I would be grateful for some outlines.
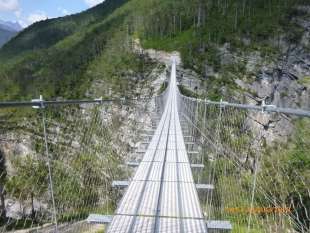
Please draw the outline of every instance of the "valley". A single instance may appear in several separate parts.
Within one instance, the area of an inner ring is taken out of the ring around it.
[[[37,22],[18,33],[6,34],[0,30],[0,34],[5,36],[5,44],[0,49],[0,101],[30,101],[42,95],[45,100],[101,99],[109,102],[97,105],[55,106],[46,109],[16,108],[0,108],[0,170],[1,212],[0,221],[3,232],[32,229],[55,222],[55,213],[59,226],[69,224],[72,232],[78,232],[73,224],[85,223],[85,230],[78,226],[80,232],[92,232],[98,225],[90,226],[85,222],[90,213],[112,215],[117,209],[125,190],[112,188],[113,181],[131,180],[137,169],[125,165],[131,162],[141,162],[150,142],[150,138],[158,126],[168,88],[172,57],[176,63],[176,77],[180,98],[180,123],[185,136],[191,140],[186,143],[194,147],[186,151],[200,156],[189,162],[203,165],[204,169],[198,172],[193,170],[194,182],[212,182],[217,187],[211,194],[198,192],[202,211],[206,218],[228,220],[234,225],[232,232],[308,232],[310,221],[308,214],[310,205],[309,184],[310,119],[279,112],[267,112],[212,105],[208,105],[206,101],[225,102],[255,106],[269,106],[310,111],[310,6],[308,0],[193,0],[108,0],[81,13]],[[245,214],[225,213],[224,208],[249,208],[254,205],[266,207],[289,206],[294,210],[286,215],[255,215],[249,220]],[[47,140],[50,153],[56,200],[52,203],[43,129],[42,116],[46,117]],[[188,116],[192,122],[186,121]]]

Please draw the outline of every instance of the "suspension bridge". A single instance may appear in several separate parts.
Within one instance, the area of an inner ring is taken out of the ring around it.
[[[36,139],[42,142],[44,158],[27,158],[22,162],[12,159],[9,166],[16,166],[15,171],[1,183],[1,189],[7,192],[2,197],[8,201],[3,202],[1,228],[2,232],[27,228],[34,232],[99,232],[103,229],[110,233],[149,232],[271,232],[284,232],[291,228],[296,232],[307,232],[309,225],[309,188],[306,171],[279,164],[271,157],[263,156],[263,142],[265,135],[257,122],[266,117],[293,116],[299,120],[297,124],[308,124],[309,111],[298,109],[279,108],[275,106],[263,104],[259,106],[201,100],[184,96],[179,92],[176,71],[176,61],[173,57],[168,88],[159,96],[155,97],[156,110],[155,127],[144,134],[145,148],[135,151],[135,161],[127,161],[118,157],[111,143],[116,125],[107,125],[107,120],[102,118],[100,106],[108,107],[113,101],[98,99],[87,101],[45,101],[41,98],[30,102],[12,102],[0,103],[1,108],[31,106],[42,111],[43,134]],[[92,109],[66,109],[64,115],[60,117],[54,114],[61,109],[61,105],[76,105],[95,105]],[[31,213],[17,215],[11,206],[18,205],[25,206],[21,211],[26,212],[32,206]],[[125,175],[119,163],[126,163],[132,175]],[[70,126],[80,126],[75,135],[67,132]],[[309,152],[308,146],[304,145],[299,151]],[[65,123],[55,126],[54,118]],[[293,174],[299,178],[295,181],[287,174]],[[288,118],[280,118],[288,124],[292,124]],[[54,108],[51,112],[47,112],[47,108]],[[298,136],[296,143],[301,147]],[[25,169],[33,170],[27,173]],[[285,184],[291,188],[284,188]]]
[[[207,232],[205,221],[200,205],[185,145],[178,113],[177,100],[178,93],[176,81],[176,64],[173,60],[170,83],[167,94],[167,99],[165,104],[165,108],[157,128],[136,173],[131,182],[126,193],[123,198],[109,227],[108,232]]]

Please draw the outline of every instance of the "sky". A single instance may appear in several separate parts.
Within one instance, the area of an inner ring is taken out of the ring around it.
[[[80,12],[98,4],[105,0],[0,0],[0,19],[6,21],[19,22],[20,26],[26,27],[35,22],[49,18],[53,18],[75,13]]]

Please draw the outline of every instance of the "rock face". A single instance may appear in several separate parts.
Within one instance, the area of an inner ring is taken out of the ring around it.
[[[274,47],[279,49],[278,55],[270,57],[264,55],[262,51],[243,51],[239,49],[232,49],[230,44],[226,43],[222,46],[217,48],[220,59],[221,66],[233,67],[242,66],[242,71],[229,70],[224,73],[216,73],[213,68],[206,62],[203,76],[205,79],[193,72],[179,68],[181,84],[185,86],[191,91],[203,96],[208,90],[208,79],[212,76],[214,80],[221,79],[233,79],[235,87],[233,96],[228,90],[230,87],[226,85],[219,86],[218,90],[221,94],[224,100],[231,102],[238,102],[255,105],[260,105],[264,102],[269,105],[274,105],[278,107],[291,108],[310,110],[310,18],[300,17],[297,16],[291,20],[299,26],[301,31],[303,32],[299,41],[294,44],[288,40],[285,33],[278,38],[269,40],[270,47]],[[262,136],[269,145],[280,141],[285,142],[294,131],[294,127],[293,120],[297,117],[280,114],[273,114],[253,112],[248,123],[256,135]],[[243,45],[250,45],[251,41],[247,38],[242,38]],[[309,12],[309,7],[300,7],[300,10]],[[228,73],[231,77],[226,77]]]
[[[300,43],[293,45],[288,44],[282,36],[281,42],[281,53],[286,55],[280,56],[278,60],[268,63],[264,62],[259,53],[250,54],[246,64],[246,73],[256,73],[252,82],[247,82],[241,79],[234,80],[241,89],[247,90],[246,97],[246,102],[259,105],[264,101],[268,104],[286,108],[294,108],[310,110],[310,55],[309,50],[310,20],[308,21],[295,19],[304,31]],[[262,118],[260,113],[254,116],[253,128],[260,128],[263,132],[263,134],[269,144],[275,141],[286,141],[288,137],[292,134],[294,127],[292,123],[293,116],[286,116],[278,114],[267,114]]]
[[[256,80],[250,84],[245,84],[240,80],[236,83],[242,87],[247,87],[251,92],[249,93],[255,93],[255,95],[247,93],[247,102],[252,104],[259,105],[264,101],[268,104],[286,108],[298,108],[309,109],[309,102],[308,102],[310,94],[309,90],[302,85],[297,82],[299,81],[286,74],[275,69],[274,72],[266,72],[259,74]],[[287,116],[279,114],[270,114],[266,113],[262,116],[261,112],[253,115],[254,120],[253,124],[253,128],[257,128],[263,131],[263,136],[265,137],[267,144],[271,144],[275,141],[280,141],[285,142],[290,135],[292,134],[294,127],[292,123],[293,116]]]
[[[309,91],[308,88],[299,82],[300,79],[280,69],[275,68],[272,70],[263,71],[259,73],[256,79],[253,83],[249,84],[245,84],[240,81],[235,82],[242,88],[247,88],[256,95],[251,95],[259,102],[264,100],[269,104],[275,105],[279,107],[294,108],[298,108],[309,109],[310,106],[308,102]]]
[[[177,76],[180,85],[184,86],[191,91],[196,94],[200,95],[204,93],[203,82],[200,78],[199,80],[199,75],[193,71],[189,69],[184,69],[181,65],[177,70]]]
[[[268,103],[283,107],[310,109],[309,97],[310,95],[310,84],[309,80],[310,72],[310,55],[309,51],[310,31],[310,19],[306,20],[297,18],[293,19],[301,28],[303,30],[303,34],[299,43],[297,44],[290,44],[286,42],[285,38],[281,40],[282,44],[280,53],[283,54],[279,59],[272,64],[267,65],[263,64],[258,73],[256,80],[249,87],[253,92],[257,93],[257,97],[261,99],[266,99]]]

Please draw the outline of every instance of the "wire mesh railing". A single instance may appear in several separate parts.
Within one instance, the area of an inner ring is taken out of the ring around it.
[[[208,220],[229,220],[232,224],[232,232],[309,232],[310,212],[310,123],[309,112],[300,110],[278,108],[274,106],[258,106],[234,104],[223,102],[215,102],[190,98],[179,94],[179,111],[185,126],[185,131],[189,136],[193,137],[199,152],[199,158],[204,164],[204,169],[199,175],[200,182],[214,185],[214,189],[210,190],[202,195],[203,209]],[[190,160],[195,159],[191,154]]]
[[[155,105],[156,109],[155,110],[159,117],[160,116],[161,116],[164,111],[166,104],[167,101],[169,88],[166,88],[165,91],[164,91],[160,94],[154,97]]]
[[[85,220],[90,213],[109,215],[113,213],[119,193],[111,187],[112,181],[127,178],[128,174],[121,165],[126,146],[117,146],[117,135],[122,120],[112,111],[116,106],[100,100],[80,105],[73,105],[64,102],[60,106],[39,100],[18,106],[34,106],[38,109],[4,109],[0,111],[0,192],[0,213],[1,232],[14,231],[21,229],[28,229],[34,232],[94,232],[97,226],[88,224]],[[204,169],[193,172],[197,183],[212,184],[214,188],[200,194],[206,220],[228,220],[232,223],[234,232],[308,232],[310,219],[310,166],[310,120],[307,111],[279,108],[267,105],[260,106],[242,105],[193,99],[179,94],[178,107],[187,140],[195,143],[195,147],[188,148],[191,163],[204,165]],[[167,97],[167,90],[155,98],[156,110],[161,116]]]
[[[106,103],[100,100],[80,103],[73,103],[52,104],[43,106],[34,104],[39,109],[29,108],[9,108],[0,110],[0,155],[1,159],[0,168],[0,232],[16,231],[22,229],[27,229],[32,232],[95,232],[97,226],[89,224],[85,221],[90,214],[98,214],[109,215],[113,213],[119,194],[117,190],[113,189],[111,184],[113,180],[127,177],[124,167],[119,166],[122,162],[127,147],[118,145],[117,133],[121,124],[121,120],[115,111],[128,103]],[[101,225],[100,230],[104,229]]]

